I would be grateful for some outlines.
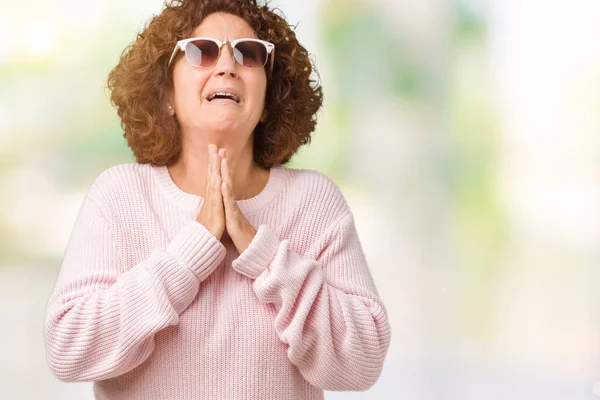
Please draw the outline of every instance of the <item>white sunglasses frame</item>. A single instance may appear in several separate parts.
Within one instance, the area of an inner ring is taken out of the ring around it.
[[[267,53],[267,59],[270,55],[271,60],[270,63],[270,73],[272,72],[274,60],[274,56],[275,44],[262,40],[254,38],[239,38],[232,41],[222,41],[218,39],[209,37],[193,37],[191,38],[178,40],[168,63],[168,67],[170,66],[178,50],[180,50],[185,53],[186,45],[190,42],[197,40],[209,40],[214,42],[218,45],[219,53],[217,57],[217,62],[220,57],[222,46],[229,43],[233,49],[238,42],[245,41],[251,41],[261,43],[266,47]],[[216,63],[207,67],[197,66],[195,67],[204,68],[209,68],[217,64]],[[244,66],[238,62],[234,55],[235,62],[242,66]],[[255,67],[247,67],[251,69]],[[266,65],[266,60],[263,66]],[[188,61],[186,57],[186,61]]]

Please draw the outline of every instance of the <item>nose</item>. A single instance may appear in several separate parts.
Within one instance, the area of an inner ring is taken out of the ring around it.
[[[234,58],[232,46],[228,43],[224,43],[221,49],[221,53],[217,62],[215,66],[214,74],[218,76],[229,75],[233,78],[237,77],[237,63]]]

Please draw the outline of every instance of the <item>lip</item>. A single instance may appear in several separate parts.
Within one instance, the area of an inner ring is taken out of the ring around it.
[[[242,104],[243,100],[240,94],[236,89],[230,87],[226,87],[224,88],[215,88],[210,90],[204,97],[204,99],[208,101],[207,98],[212,94],[218,92],[226,92],[231,93],[237,96],[239,100],[239,103],[233,103],[238,104]],[[227,100],[230,101],[232,100]]]

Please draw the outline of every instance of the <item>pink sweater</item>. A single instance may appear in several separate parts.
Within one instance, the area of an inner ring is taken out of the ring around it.
[[[89,189],[78,214],[46,312],[45,341],[48,364],[56,378],[65,381],[94,381],[95,399],[229,399],[324,399],[323,390],[367,390],[378,380],[392,336],[384,305],[379,297],[363,253],[352,213],[339,189],[331,179],[318,171],[274,166],[266,186],[257,196],[237,203],[258,232],[248,248],[240,256],[230,239],[221,243],[196,220],[204,198],[182,191],[172,180],[166,167],[130,163],[113,166],[99,175]]]

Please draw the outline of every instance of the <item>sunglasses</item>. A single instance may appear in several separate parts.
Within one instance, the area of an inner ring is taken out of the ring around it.
[[[188,62],[192,65],[198,67],[209,67],[215,65],[220,55],[222,46],[228,43],[231,45],[236,62],[241,65],[247,67],[264,67],[270,54],[271,54],[270,70],[273,68],[274,51],[275,45],[269,42],[252,38],[241,38],[231,41],[222,41],[217,39],[204,37],[195,37],[178,41],[174,49],[168,64],[169,67],[178,50],[184,51]]]

